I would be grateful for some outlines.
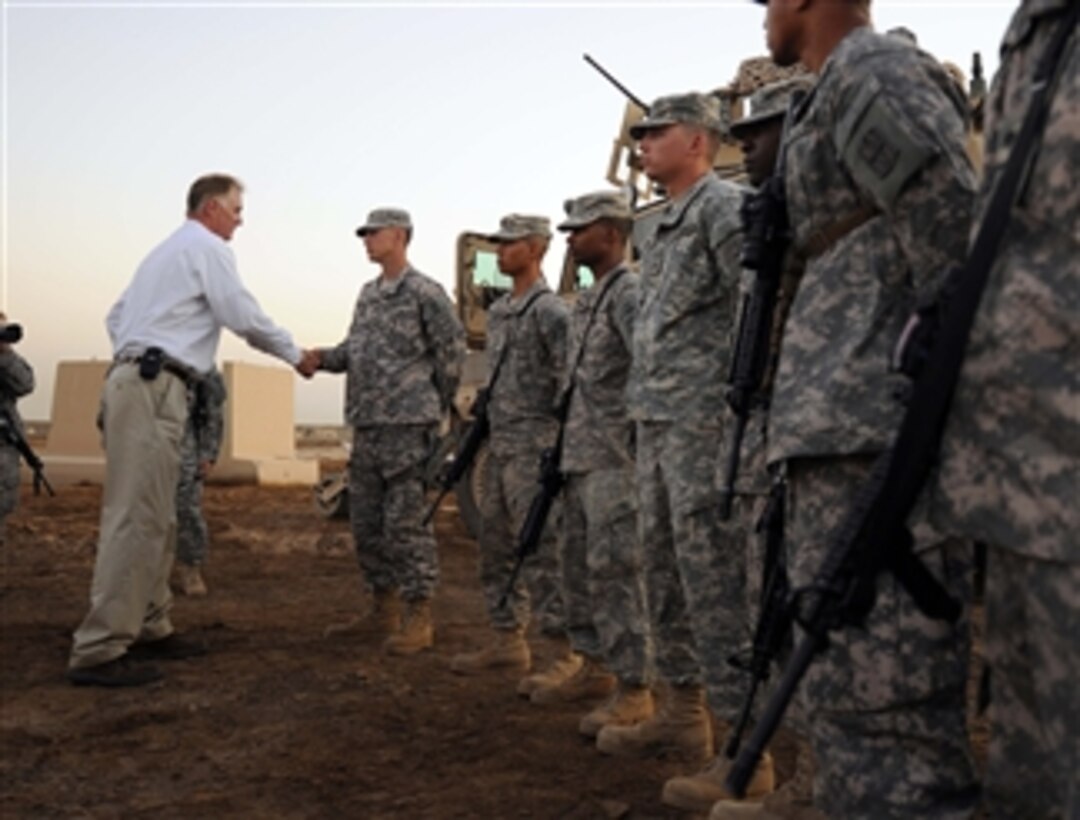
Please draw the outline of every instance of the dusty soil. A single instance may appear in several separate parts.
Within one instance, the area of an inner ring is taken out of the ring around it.
[[[9,522],[0,587],[0,814],[4,817],[162,817],[657,818],[686,816],[666,810],[658,800],[663,780],[685,768],[675,761],[629,762],[604,757],[576,732],[581,706],[535,707],[515,694],[516,677],[459,678],[448,671],[450,656],[485,639],[487,629],[475,572],[476,548],[449,505],[436,518],[444,580],[435,603],[438,628],[436,650],[409,659],[389,659],[374,642],[323,637],[323,628],[363,610],[367,603],[344,521],[326,521],[316,514],[309,490],[209,486],[205,504],[212,537],[207,599],[177,599],[173,617],[178,629],[208,641],[207,657],[166,664],[164,682],[132,691],[71,687],[63,677],[71,633],[85,612],[94,554],[100,496],[97,486],[61,487],[56,498],[25,496]],[[789,772],[794,759],[788,743],[779,752],[781,775]],[[554,647],[537,639],[541,662]]]

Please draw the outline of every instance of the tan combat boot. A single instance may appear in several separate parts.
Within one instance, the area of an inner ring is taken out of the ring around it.
[[[723,799],[715,803],[709,815],[709,820],[828,820],[826,815],[813,807],[813,789],[814,767],[813,756],[807,744],[800,742],[796,759],[796,768],[793,777],[758,803]]]
[[[616,679],[602,665],[586,657],[575,673],[559,682],[552,685],[541,684],[531,692],[530,699],[533,703],[540,704],[565,703],[602,698],[610,694],[616,686]]]
[[[519,681],[517,689],[518,694],[524,697],[531,697],[532,693],[538,689],[546,687],[556,687],[578,672],[584,664],[584,658],[572,650],[567,640],[561,639],[559,643],[560,649],[551,665],[543,671],[528,676]]]
[[[585,715],[579,722],[579,732],[588,737],[595,737],[602,728],[609,725],[616,726],[629,726],[652,717],[654,713],[653,693],[646,687],[627,687],[620,684],[618,688],[608,700]]]
[[[397,589],[373,591],[371,607],[365,614],[347,621],[329,625],[324,631],[324,637],[369,637],[377,639],[385,639],[401,630],[401,604]]]
[[[723,785],[733,762],[721,753],[703,770],[693,775],[670,778],[663,786],[662,803],[696,813],[707,813],[720,800],[738,802]],[[772,757],[767,751],[759,762],[747,787],[745,801],[758,801],[775,789],[775,777]]]
[[[208,590],[198,565],[192,565],[176,562],[176,581],[173,588],[179,593],[191,597],[202,597],[207,595]]]
[[[434,641],[434,629],[431,611],[431,601],[426,599],[408,603],[402,630],[388,637],[383,646],[389,654],[401,656],[415,654],[423,650],[432,648]]]
[[[501,669],[513,669],[526,672],[531,662],[531,655],[529,647],[524,637],[524,628],[510,630],[495,630],[490,644],[485,648],[471,652],[460,653],[451,660],[451,671],[463,675],[478,674]]]
[[[713,741],[711,721],[705,705],[705,692],[702,686],[672,686],[666,694],[661,707],[652,717],[632,726],[606,726],[597,734],[597,746],[600,751],[617,756],[641,758],[671,755],[692,763],[701,764],[713,755]]]

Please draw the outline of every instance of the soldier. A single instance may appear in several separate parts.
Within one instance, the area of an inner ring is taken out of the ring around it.
[[[985,651],[991,671],[990,742],[984,781],[984,806],[992,817],[1071,818],[1080,817],[1080,713],[1075,692],[1080,675],[1080,505],[1080,382],[1076,376],[1080,307],[1080,197],[1075,178],[1080,141],[1080,61],[1074,0],[1021,3],[1004,38],[1001,63],[987,106],[986,172],[975,209],[982,214],[997,185],[1031,99],[1034,74],[1057,31],[1067,24],[1073,29],[1049,93],[1047,124],[1036,138],[1027,184],[1021,188],[979,305],[944,440],[940,478],[934,501],[935,518],[945,527],[988,544]]]
[[[747,566],[747,607],[753,623],[760,614],[763,577],[765,558],[764,538],[754,534],[764,512],[771,481],[766,465],[767,409],[772,377],[779,351],[780,331],[801,273],[801,263],[791,254],[779,288],[773,323],[774,330],[765,377],[759,391],[753,398],[742,446],[731,517],[720,526],[734,544],[746,544]],[[794,95],[808,93],[814,78],[804,75],[761,87],[749,97],[749,115],[731,125],[731,133],[740,142],[749,183],[757,189],[775,172],[785,116]],[[795,776],[759,802],[732,800],[715,780],[698,784],[703,803],[710,797],[716,799],[709,816],[711,820],[736,820],[771,816],[770,811],[796,813],[804,820],[824,817],[812,807],[813,762],[807,743],[799,737]],[[751,271],[745,271],[744,292],[749,290],[753,282]],[[805,725],[799,720],[799,734],[804,735]],[[789,710],[789,729],[795,723]]]
[[[713,175],[712,165],[724,127],[717,98],[691,93],[659,98],[631,133],[639,141],[642,167],[671,197],[661,217],[651,225],[643,243],[640,308],[634,331],[633,361],[628,390],[631,417],[636,421],[637,477],[650,625],[655,643],[656,669],[665,686],[663,705],[653,717],[631,727],[607,726],[598,733],[597,747],[608,754],[641,757],[671,752],[700,764],[712,757],[713,739],[704,686],[709,688],[709,702],[718,718],[732,720],[741,704],[742,682],[727,661],[745,642],[745,552],[721,534],[717,512],[719,499],[716,475],[724,433],[724,384],[728,372],[740,274],[742,189]],[[724,773],[713,766],[692,778],[676,778],[665,785],[663,798],[666,803],[693,810],[708,809],[714,801],[699,798],[699,781],[722,782]],[[772,789],[771,759],[766,759],[754,784],[755,795]]]
[[[348,333],[336,347],[317,349],[320,370],[347,373],[345,416],[354,429],[349,465],[349,512],[358,560],[374,599],[370,611],[361,619],[329,629],[330,634],[357,631],[384,638],[387,652],[406,656],[434,646],[431,600],[439,576],[433,525],[423,523],[425,504],[425,465],[436,447],[439,422],[450,412],[464,361],[464,332],[442,287],[408,263],[407,248],[414,230],[408,212],[395,208],[377,208],[355,232],[362,239],[369,259],[380,266],[380,276],[362,287]],[[403,598],[408,610],[402,618],[400,603]]]
[[[514,214],[502,218],[499,231],[490,237],[498,246],[498,267],[514,281],[512,291],[498,299],[488,311],[489,373],[496,373],[488,406],[491,431],[482,478],[480,550],[480,574],[494,635],[488,647],[455,656],[451,669],[458,674],[479,673],[494,669],[529,670],[532,655],[525,639],[531,597],[543,633],[558,640],[563,648],[551,671],[521,679],[518,692],[527,697],[539,685],[555,685],[578,670],[582,660],[571,653],[566,642],[556,562],[557,509],[552,511],[536,555],[525,566],[526,585],[519,582],[508,597],[506,606],[499,605],[512,571],[518,535],[536,491],[541,452],[554,444],[558,427],[555,407],[559,379],[564,369],[568,312],[564,302],[547,287],[540,268],[551,237],[549,222],[545,217]]]
[[[890,353],[916,301],[934,294],[948,268],[963,258],[975,176],[964,152],[966,104],[937,60],[901,40],[871,30],[868,0],[768,0],[766,31],[772,58],[783,67],[800,61],[819,76],[815,88],[794,113],[784,144],[786,193],[795,246],[807,262],[785,324],[768,421],[768,459],[785,473],[788,485],[785,540],[791,584],[798,590],[811,582],[853,498],[868,477],[875,456],[890,444],[903,410],[896,398],[906,378],[889,370]],[[863,629],[837,632],[801,682],[816,761],[815,807],[837,818],[968,817],[977,796],[965,729],[964,690],[967,668],[967,626],[926,619],[892,575],[878,578],[876,604]],[[968,551],[919,524],[915,534],[920,557],[950,591],[964,598],[969,560]]]
[[[558,686],[536,688],[530,698],[537,703],[578,701],[614,692],[611,698],[584,716],[579,725],[582,734],[593,738],[604,725],[629,725],[652,715],[652,696],[646,681],[646,626],[634,472],[634,429],[627,413],[625,391],[630,365],[633,325],[637,311],[638,276],[627,269],[625,262],[627,240],[633,225],[633,212],[624,195],[601,191],[566,201],[566,218],[558,229],[568,232],[568,245],[576,264],[588,267],[595,276],[595,285],[579,294],[571,313],[566,377],[559,407],[566,406],[560,468],[565,477],[563,492],[563,529],[559,558],[568,637],[573,651],[585,660],[577,672]]]
[[[12,344],[21,333],[19,326],[8,323],[6,315],[0,311],[0,413],[4,418],[0,423],[14,425],[21,430],[21,420],[16,405],[16,400],[31,393],[35,386],[33,369],[27,361],[12,348]],[[20,478],[20,454],[6,436],[0,436],[0,548],[4,542],[4,520],[17,507]]]
[[[180,478],[177,491],[177,533],[175,589],[182,594],[194,597],[206,596],[207,588],[200,569],[207,558],[208,528],[202,512],[203,482],[219,456],[224,428],[223,406],[226,398],[226,387],[219,371],[214,367],[196,383],[187,425],[181,447]]]

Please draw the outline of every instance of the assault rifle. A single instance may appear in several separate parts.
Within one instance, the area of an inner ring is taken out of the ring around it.
[[[472,407],[473,420],[463,437],[452,461],[442,473],[439,479],[439,494],[424,516],[423,525],[427,525],[444,498],[462,478],[467,472],[484,442],[490,433],[490,425],[488,410],[490,385],[478,391]]]
[[[499,601],[499,608],[505,607],[527,558],[537,551],[547,518],[555,501],[565,482],[565,477],[560,469],[565,427],[575,386],[575,377],[583,356],[588,335],[594,320],[612,287],[626,271],[617,269],[593,287],[605,288],[598,296],[585,325],[575,359],[568,372],[567,386],[560,399],[555,415],[559,425],[557,437],[553,446],[542,451],[540,462],[539,490],[533,499],[519,534],[515,563],[506,587]]]
[[[7,409],[0,409],[0,438],[15,448],[22,457],[33,474],[33,489],[35,495],[39,495],[42,484],[51,496],[55,496],[54,490],[44,473],[44,464],[30,446],[20,429]]]
[[[731,732],[724,753],[730,760],[736,756],[743,736],[750,720],[758,688],[769,677],[772,664],[789,642],[791,631],[791,615],[789,605],[789,587],[783,542],[786,486],[783,481],[777,481],[772,488],[767,506],[758,524],[758,532],[765,531],[765,547],[763,585],[760,598],[760,611],[755,629],[749,658],[734,657],[729,663],[751,675],[751,685],[743,706]]]
[[[571,389],[567,389],[556,412],[559,425],[558,435],[553,446],[542,451],[540,461],[539,490],[533,498],[519,534],[514,567],[499,602],[499,608],[505,607],[526,560],[537,551],[547,519],[555,500],[564,486],[565,477],[560,469],[565,423],[568,414]]]
[[[722,521],[730,517],[740,458],[741,445],[755,395],[760,388],[769,362],[773,321],[787,249],[791,240],[784,189],[783,159],[780,165],[759,191],[746,194],[741,209],[744,232],[741,261],[742,266],[755,272],[752,290],[742,303],[736,340],[728,382],[727,401],[735,416],[727,444],[724,476],[720,492],[719,515]]]
[[[928,617],[955,621],[961,609],[914,554],[907,519],[936,460],[974,318],[1001,241],[1009,225],[1012,208],[1032,168],[1031,157],[1044,128],[1058,63],[1080,15],[1080,4],[1073,4],[1062,11],[1062,19],[1034,73],[1029,106],[1008,159],[1000,174],[965,263],[948,274],[936,312],[924,312],[910,342],[915,348],[915,357],[900,354],[914,380],[907,407],[892,446],[878,457],[867,480],[837,534],[811,586],[794,594],[790,609],[807,634],[796,648],[761,719],[731,767],[725,785],[734,794],[741,797],[796,688],[816,654],[828,646],[828,632],[863,622],[874,605],[876,578],[884,570],[892,573]]]

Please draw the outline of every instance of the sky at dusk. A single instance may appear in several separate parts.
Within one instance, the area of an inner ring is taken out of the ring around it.
[[[111,357],[103,319],[146,253],[182,222],[186,190],[193,179],[212,170],[233,173],[245,182],[245,222],[232,241],[242,277],[268,314],[291,331],[300,346],[335,344],[344,335],[360,285],[377,274],[353,231],[371,208],[392,204],[410,209],[416,226],[410,259],[452,292],[454,243],[462,230],[490,230],[511,210],[559,218],[564,198],[607,186],[603,177],[624,106],[621,96],[581,60],[588,51],[646,101],[670,91],[707,90],[730,82],[741,59],[764,54],[763,8],[750,2],[678,3],[423,3],[5,2],[1,11],[0,303],[26,330],[20,349],[37,370],[38,390],[19,404],[25,419],[49,419],[56,363],[63,360]],[[972,51],[981,51],[988,78],[997,66],[997,48],[1016,2],[914,2],[874,0],[875,27],[905,26],[918,33],[922,48],[969,69]],[[341,422],[343,378],[319,373],[311,383],[296,378],[296,418],[305,424]],[[218,359],[275,363],[226,333]],[[564,246],[556,239],[545,268],[555,277]]]

